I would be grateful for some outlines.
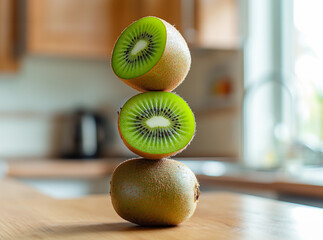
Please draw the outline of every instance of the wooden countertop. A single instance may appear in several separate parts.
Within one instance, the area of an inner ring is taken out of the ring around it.
[[[124,159],[115,158],[111,159],[89,160],[69,160],[53,159],[19,160],[15,160],[7,161],[8,166],[7,175],[8,177],[27,178],[93,178],[104,177],[111,174],[113,171]]]
[[[208,159],[202,158],[197,161],[192,161],[192,159],[180,159],[185,163],[197,174],[199,181],[203,184],[228,187],[233,187],[239,189],[246,189],[271,191],[276,193],[291,194],[303,196],[323,198],[323,180],[312,181],[298,178],[293,178],[277,172],[253,171],[245,171],[236,164],[232,163],[226,163]],[[113,170],[121,162],[125,160],[120,158],[83,161],[49,160],[42,159],[36,160],[18,160],[8,161],[8,170],[6,176],[17,178],[54,178],[94,178],[105,177],[112,174]],[[216,167],[218,167],[211,164],[220,165],[220,169],[226,166],[227,170],[221,173],[217,172]],[[212,167],[216,170],[212,176]],[[208,173],[201,171],[206,168]]]
[[[113,170],[122,162],[126,160],[126,158],[108,158],[106,159],[94,159],[80,160],[46,159],[15,159],[7,160],[6,162],[8,166],[6,176],[10,177],[25,178],[93,178],[104,177],[108,175],[112,174]],[[197,158],[201,161],[207,160],[218,161],[233,161],[229,158]],[[198,159],[196,158],[185,158],[185,160]]]
[[[8,179],[0,180],[0,204],[1,208],[0,221],[0,239],[62,239],[66,240],[73,239],[81,240],[86,239],[122,239],[126,240],[137,239],[147,240],[172,239],[206,239],[229,240],[239,239],[254,240],[321,240],[323,235],[323,209],[308,207],[250,196],[237,194],[222,193],[202,194],[196,212],[190,220],[176,227],[162,228],[148,228],[140,227],[125,221],[118,216],[113,209],[108,196],[99,195],[76,199],[58,200],[43,195],[18,182]],[[6,194],[9,189],[11,194]]]

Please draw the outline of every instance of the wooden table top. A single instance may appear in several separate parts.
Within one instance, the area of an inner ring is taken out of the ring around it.
[[[323,209],[308,207],[245,195],[225,193],[202,194],[196,211],[191,219],[176,227],[162,228],[143,228],[125,221],[118,216],[113,209],[108,196],[99,195],[76,199],[62,200],[53,199],[10,179],[0,180],[0,239],[16,240],[23,239],[75,239],[79,240],[86,239],[114,239],[123,240],[140,239],[144,240],[175,239],[204,239],[233,240],[237,239],[258,240],[323,240]]]

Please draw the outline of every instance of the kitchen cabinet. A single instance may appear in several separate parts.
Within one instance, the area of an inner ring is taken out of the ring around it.
[[[32,54],[68,55],[94,57],[105,57],[110,55],[114,44],[118,36],[124,28],[132,22],[143,16],[152,15],[161,17],[180,27],[180,16],[177,16],[180,9],[180,0],[153,1],[147,0],[141,0],[137,1],[129,0],[29,0],[27,4],[27,51]]]
[[[113,46],[118,36],[126,26],[138,19],[145,16],[156,16],[162,18],[176,26],[193,46],[206,48],[231,48],[236,46],[237,42],[237,5],[236,0],[219,0],[215,1],[205,0],[105,0],[28,0],[27,5],[27,52],[32,54],[41,55],[57,55],[91,57],[106,57],[111,55]],[[189,32],[195,32],[194,36],[189,36]]]
[[[17,57],[16,53],[17,35],[17,24],[16,20],[17,8],[17,1],[13,0],[1,0],[0,3],[0,72],[7,71],[11,71],[16,70],[17,66]]]
[[[165,20],[173,25],[180,31],[182,31],[182,0],[158,0],[154,1],[150,0],[140,0],[141,8],[140,13],[141,17],[148,16],[156,16]]]
[[[238,0],[195,0],[195,26],[196,32],[194,44],[199,47],[205,48],[222,49],[235,49],[239,48],[239,41],[240,39],[238,22],[239,22],[238,15],[239,17],[238,8]]]
[[[114,30],[109,12],[112,12],[113,6],[110,6],[112,1],[104,0],[29,0],[27,4],[27,51],[32,54],[68,55],[85,56],[106,56],[110,52],[113,41],[111,32]],[[131,16],[127,16],[127,20],[132,20]]]

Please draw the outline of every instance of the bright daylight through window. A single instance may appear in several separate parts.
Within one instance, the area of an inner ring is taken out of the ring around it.
[[[323,142],[323,43],[323,29],[320,23],[323,23],[323,16],[322,12],[323,6],[323,1],[311,0],[304,1],[302,0],[294,0],[294,59],[293,64],[298,90],[299,98],[298,111],[297,115],[299,120],[299,139],[316,153],[306,159],[308,164],[323,164],[322,160]],[[321,154],[318,158],[317,154]]]

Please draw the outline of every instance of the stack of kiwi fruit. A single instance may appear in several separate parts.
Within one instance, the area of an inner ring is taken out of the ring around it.
[[[124,219],[143,226],[163,226],[176,225],[190,218],[194,213],[200,193],[199,184],[193,172],[184,164],[168,158],[184,150],[193,139],[195,132],[195,120],[194,115],[187,103],[180,97],[172,92],[185,78],[190,68],[191,62],[190,51],[183,37],[175,27],[160,18],[149,16],[140,19],[129,26],[121,33],[114,46],[111,62],[112,68],[117,77],[128,85],[141,92],[128,100],[120,110],[118,120],[118,127],[120,135],[125,145],[133,152],[141,157],[128,160],[120,164],[114,171],[111,179],[110,188],[111,201],[116,212]]]

